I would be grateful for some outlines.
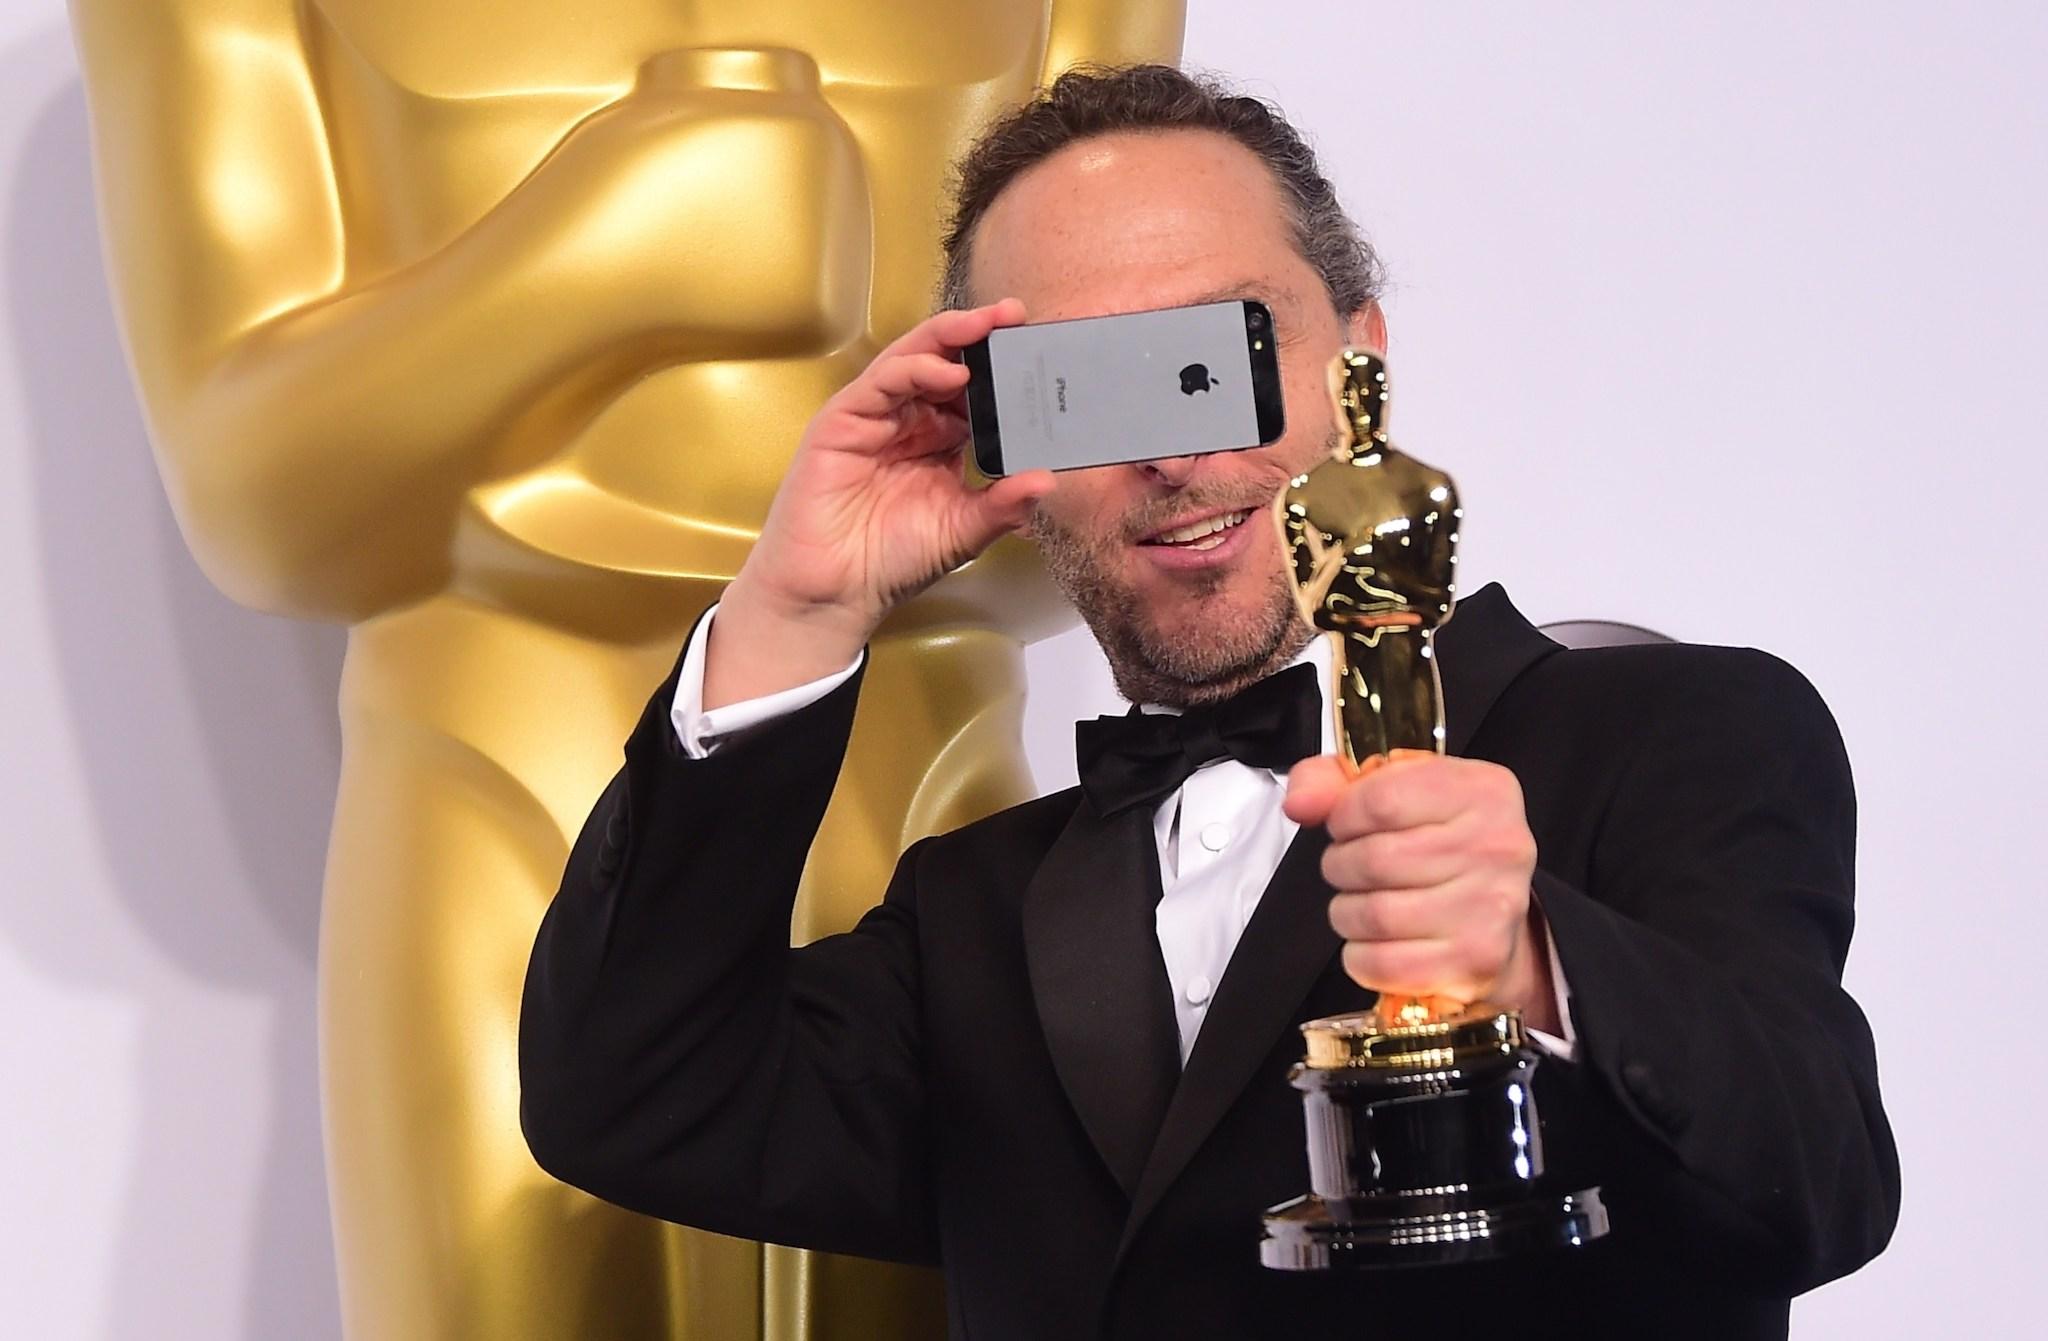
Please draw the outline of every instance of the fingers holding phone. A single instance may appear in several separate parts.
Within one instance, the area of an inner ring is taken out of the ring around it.
[[[969,371],[955,359],[961,349],[1025,318],[1022,304],[1011,298],[988,306],[936,314],[884,348],[858,376],[830,398],[811,421],[773,503],[759,540],[722,600],[706,664],[705,706],[771,693],[830,674],[851,660],[889,611],[1021,524],[1034,501],[1054,486],[1049,472],[1028,470],[975,490],[964,478],[960,456],[969,436],[963,399]]]

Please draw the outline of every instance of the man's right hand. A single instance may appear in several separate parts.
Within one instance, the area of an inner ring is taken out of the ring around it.
[[[1008,298],[991,306],[935,314],[883,350],[859,376],[829,399],[811,421],[772,504],[760,538],[722,599],[706,651],[703,703],[707,710],[804,684],[841,669],[855,657],[888,612],[1023,523],[1034,501],[1055,487],[1051,472],[1039,470],[1000,479],[984,490],[966,484],[961,455],[968,437],[963,398],[969,372],[954,356],[998,327],[1022,323],[1023,304]]]

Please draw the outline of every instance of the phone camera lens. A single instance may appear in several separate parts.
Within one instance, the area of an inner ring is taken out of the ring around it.
[[[1267,321],[1265,315],[1261,312],[1254,311],[1249,315],[1248,324],[1251,331],[1255,333],[1261,333],[1266,329]]]

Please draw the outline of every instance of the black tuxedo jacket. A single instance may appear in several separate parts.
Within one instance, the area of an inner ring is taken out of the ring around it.
[[[555,1175],[633,1210],[739,1236],[943,1266],[954,1338],[1373,1336],[1783,1337],[1790,1295],[1855,1268],[1883,1247],[1896,1217],[1897,1167],[1866,1022],[1838,982],[1852,927],[1853,799],[1846,758],[1829,713],[1798,673],[1757,651],[1671,646],[1568,651],[1545,639],[1492,587],[1465,601],[1438,640],[1452,752],[1502,762],[1519,776],[1541,857],[1535,888],[1569,982],[1580,1047],[1575,1062],[1543,1061],[1536,1083],[1550,1165],[1562,1184],[1603,1186],[1614,1230],[1593,1246],[1507,1263],[1342,1277],[1273,1273],[1256,1263],[1260,1211],[1307,1190],[1302,1108],[1285,1075],[1302,1051],[1296,1023],[1371,1003],[1341,970],[1317,862],[1325,836],[1305,830],[1288,852],[1234,953],[1184,1071],[1152,916],[1159,877],[1147,808],[1105,821],[1072,789],[1019,806],[906,851],[882,902],[853,931],[793,950],[787,942],[794,891],[850,732],[859,681],[701,761],[683,755],[668,722],[673,680],[656,692],[575,848],[530,965],[520,1029],[524,1127],[535,1157]]]

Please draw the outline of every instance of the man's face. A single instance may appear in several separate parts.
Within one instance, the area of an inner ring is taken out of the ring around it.
[[[1102,644],[1122,693],[1135,700],[1184,705],[1223,697],[1287,662],[1312,635],[1299,616],[1267,507],[1286,482],[1332,450],[1336,431],[1327,393],[1326,365],[1346,342],[1384,348],[1384,329],[1375,306],[1346,322],[1336,313],[1321,281],[1295,248],[1282,190],[1259,158],[1225,135],[1203,131],[1110,134],[1070,146],[1021,175],[999,195],[976,229],[971,285],[979,302],[1017,296],[1035,323],[1241,298],[1261,299],[1273,312],[1288,424],[1281,440],[1261,448],[1064,472],[1033,518],[1032,533],[1052,574]]]

